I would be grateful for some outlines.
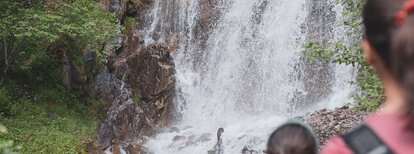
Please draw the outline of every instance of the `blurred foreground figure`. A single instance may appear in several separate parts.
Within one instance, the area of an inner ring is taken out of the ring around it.
[[[363,12],[364,24],[366,32],[366,40],[362,40],[362,45],[366,58],[367,63],[373,67],[381,79],[385,89],[385,103],[378,113],[374,114],[365,120],[365,124],[353,131],[341,136],[334,137],[322,150],[323,154],[414,154],[414,0],[367,0]]]
[[[315,135],[308,125],[296,120],[291,120],[281,126],[274,131],[271,135],[268,142],[267,147],[267,154],[317,154],[319,148],[319,144]]]

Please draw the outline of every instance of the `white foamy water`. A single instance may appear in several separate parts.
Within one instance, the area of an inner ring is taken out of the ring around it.
[[[168,33],[166,29],[172,29],[181,36],[181,46],[174,56],[176,68],[178,98],[175,103],[182,118],[177,120],[175,126],[179,131],[159,134],[149,140],[145,146],[150,151],[156,154],[169,154],[173,153],[182,154],[207,153],[217,143],[216,133],[219,128],[224,128],[223,139],[223,152],[227,154],[240,153],[245,146],[260,152],[264,150],[268,135],[283,121],[290,117],[304,114],[308,112],[323,108],[334,108],[351,102],[350,96],[354,90],[347,82],[353,78],[352,68],[345,66],[338,66],[332,65],[332,69],[327,70],[331,76],[324,78],[332,86],[322,85],[313,86],[319,88],[327,88],[330,92],[321,96],[320,101],[302,105],[295,109],[294,105],[302,102],[295,101],[296,94],[312,95],[312,91],[303,87],[308,80],[292,80],[292,78],[299,78],[299,69],[294,66],[301,62],[300,57],[301,46],[306,40],[309,29],[304,23],[309,14],[306,0],[210,0],[220,6],[220,17],[211,29],[208,39],[196,36],[197,25],[201,16],[199,4],[203,0],[155,0],[150,16],[152,23],[148,23],[145,33],[147,43],[154,43],[154,34],[162,36]],[[167,10],[174,10],[176,16],[175,23],[159,23],[167,21],[161,14]],[[333,30],[334,35],[342,34],[340,28]],[[205,39],[205,47],[200,47],[200,39]],[[340,11],[340,7],[336,7],[336,12]],[[331,39],[341,39],[339,36]]]

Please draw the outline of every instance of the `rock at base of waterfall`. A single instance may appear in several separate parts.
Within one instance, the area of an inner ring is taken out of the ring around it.
[[[208,133],[204,133],[206,134],[202,134],[196,141],[196,143],[202,143],[207,142],[211,140],[211,137],[212,135]]]
[[[363,119],[369,114],[366,112],[356,111],[356,109],[345,106],[346,107],[338,108],[334,110],[323,109],[312,113],[307,115],[302,118],[312,127],[319,138],[321,145],[322,145],[329,139],[334,135],[338,134],[342,134],[347,132],[354,128],[363,123]]]
[[[171,133],[180,133],[180,129],[177,128],[177,127],[174,127],[170,128],[168,132]]]
[[[249,149],[246,145],[242,150],[242,154],[259,154],[259,152],[254,150]]]
[[[178,135],[176,136],[171,140],[174,142],[183,141],[187,140],[187,137]]]

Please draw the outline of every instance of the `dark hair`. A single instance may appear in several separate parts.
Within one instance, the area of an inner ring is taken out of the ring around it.
[[[273,132],[270,137],[267,144],[267,154],[316,154],[318,150],[318,144],[316,138],[310,130],[303,126],[298,124],[287,124],[280,127]]]
[[[406,116],[410,119],[409,128],[414,130],[414,95],[410,94],[414,92],[414,12],[408,12],[408,15],[401,25],[397,21],[397,15],[403,8],[407,0],[367,0],[363,10],[364,25],[365,27],[367,40],[384,63],[385,66],[394,78],[397,83],[404,89],[406,104],[408,111]]]

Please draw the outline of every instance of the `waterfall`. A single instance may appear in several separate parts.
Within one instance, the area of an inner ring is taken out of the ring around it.
[[[355,88],[346,83],[353,79],[354,70],[350,67],[323,63],[306,63],[301,54],[301,45],[309,39],[316,39],[328,44],[335,40],[343,40],[342,34],[344,30],[337,26],[336,22],[340,17],[341,6],[335,6],[333,1],[305,0],[155,0],[153,7],[147,14],[146,18],[149,23],[144,23],[142,32],[146,43],[150,43],[167,40],[177,33],[180,38],[180,48],[174,55],[176,66],[177,85],[178,97],[175,103],[177,107],[177,113],[181,115],[171,131],[159,134],[149,140],[145,147],[157,154],[184,153],[206,153],[213,148],[217,141],[215,135],[216,131],[220,128],[224,128],[223,138],[223,152],[229,154],[240,153],[244,147],[256,150],[260,153],[264,150],[268,135],[284,120],[291,117],[303,115],[308,112],[323,108],[333,108],[352,102],[351,95]]]

